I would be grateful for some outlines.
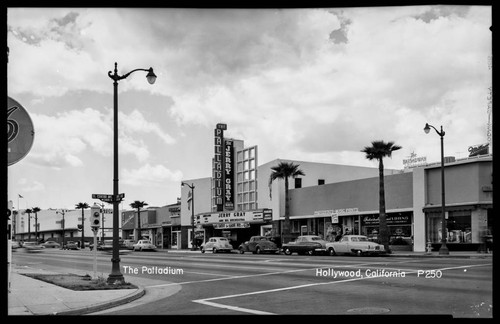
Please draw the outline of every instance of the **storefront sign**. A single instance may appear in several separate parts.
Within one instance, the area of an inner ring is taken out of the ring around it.
[[[403,159],[403,164],[404,168],[413,168],[419,166],[425,165],[427,163],[426,158],[427,157],[419,157],[413,152],[412,152],[409,157],[408,159]]]
[[[34,128],[33,123],[26,109],[19,103],[10,97],[7,97],[7,122],[8,156],[8,166],[12,165],[18,162],[26,156],[30,151],[34,141]]]
[[[359,210],[358,208],[345,208],[341,209],[327,210],[314,211],[314,215],[317,216],[331,217],[336,214],[339,216],[356,214],[360,211]]]
[[[200,216],[201,220],[200,223],[205,225],[210,224],[215,224],[237,222],[264,222],[265,219],[272,219],[272,210],[266,210],[255,211],[227,212],[218,213],[206,214]]]
[[[234,210],[234,186],[233,181],[234,173],[233,168],[234,164],[233,159],[234,161],[233,148],[233,140],[224,140],[225,147],[224,152],[224,205],[226,210]]]
[[[214,224],[213,223],[214,229],[219,229],[236,228],[246,228],[250,227],[250,224],[247,222],[230,222],[232,223],[226,223]]]
[[[402,224],[410,225],[411,224],[411,220],[409,215],[389,215],[385,217],[388,225]],[[379,215],[368,215],[363,217],[362,218],[362,225],[366,226],[373,225],[379,225]]]
[[[214,190],[215,204],[218,212],[223,210],[223,154],[222,150],[223,140],[223,131],[227,129],[227,124],[217,124],[214,133],[214,153],[213,170]]]
[[[482,144],[470,146],[468,149],[469,153],[469,157],[473,157],[474,156],[488,154],[489,150],[489,143],[485,143],[487,144]]]
[[[268,221],[272,220],[272,209],[264,209],[263,212],[263,219],[264,221]]]

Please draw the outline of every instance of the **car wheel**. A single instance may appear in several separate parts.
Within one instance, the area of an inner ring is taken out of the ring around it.
[[[239,248],[239,253],[242,254],[246,253],[245,252],[242,248],[240,250]]]
[[[361,250],[358,250],[354,251],[357,257],[358,256],[362,256],[362,254],[363,254]]]
[[[336,254],[335,250],[333,248],[329,248],[328,253],[330,256],[335,256]]]
[[[307,255],[313,255],[314,253],[314,251],[313,250],[309,250],[308,252],[307,250]]]
[[[217,253],[217,250],[214,246],[213,251],[214,254]]]
[[[292,253],[292,252],[289,248],[285,248],[284,250],[284,254],[287,255],[291,255]]]
[[[261,254],[261,251],[260,247],[257,247],[256,250],[256,254]]]
[[[201,253],[205,253],[205,251],[202,247],[201,252]]]

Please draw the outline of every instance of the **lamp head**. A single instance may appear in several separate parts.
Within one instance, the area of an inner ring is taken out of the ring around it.
[[[430,130],[430,127],[427,122],[424,128],[424,132],[427,134],[428,134]]]
[[[148,81],[150,84],[154,84],[156,80],[157,76],[154,74],[153,69],[151,66],[146,77]]]

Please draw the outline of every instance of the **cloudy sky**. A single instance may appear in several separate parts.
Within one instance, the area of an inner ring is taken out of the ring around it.
[[[376,162],[366,160],[361,150],[375,140],[393,141],[403,148],[384,161],[387,168],[403,169],[403,160],[414,153],[432,162],[440,161],[440,139],[434,131],[426,135],[422,130],[426,122],[445,129],[445,156],[468,157],[468,146],[487,143],[492,67],[491,6],[397,6],[380,7],[288,9],[220,9],[8,8],[8,94],[27,110],[34,124],[36,138],[27,157],[8,167],[8,196],[17,208],[73,208],[79,201],[93,204],[92,193],[112,193],[113,167],[113,81],[107,76],[117,62],[120,76],[135,69],[153,67],[158,78],[154,86],[147,83],[144,71],[137,71],[119,82],[119,133],[120,193],[125,193],[125,207],[135,200],[145,201],[151,206],[162,206],[176,202],[182,180],[210,177],[213,152],[213,130],[217,123],[227,123],[226,136],[243,140],[246,146],[259,145],[259,165],[278,158],[327,163],[377,167]]]

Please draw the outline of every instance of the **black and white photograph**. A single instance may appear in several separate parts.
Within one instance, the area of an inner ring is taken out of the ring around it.
[[[493,7],[487,4],[337,5],[333,2],[328,6],[266,7],[42,7],[9,6],[5,9],[7,122],[5,199],[7,208],[5,308],[7,317],[36,316],[176,316],[219,316],[238,316],[305,315],[373,320],[377,318],[493,319]]]

